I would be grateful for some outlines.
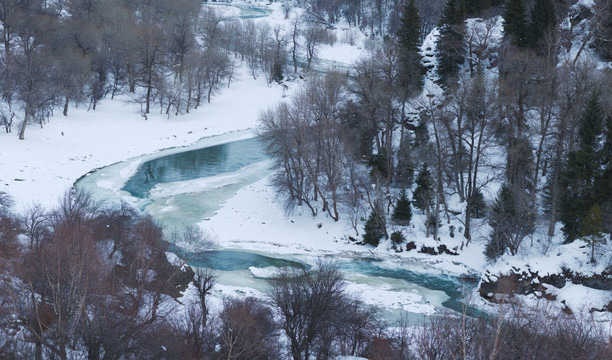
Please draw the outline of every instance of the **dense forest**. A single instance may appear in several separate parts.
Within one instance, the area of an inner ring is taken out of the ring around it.
[[[412,205],[426,213],[426,233],[437,239],[437,224],[450,220],[456,210],[449,208],[447,198],[457,195],[465,209],[461,220],[466,246],[471,242],[473,218],[488,217],[492,230],[486,256],[493,260],[506,252],[516,255],[525,238],[535,231],[536,221],[547,223],[549,239],[553,237],[557,221],[562,221],[567,242],[584,237],[595,247],[612,228],[611,157],[612,132],[610,71],[597,65],[608,59],[609,45],[603,46],[610,33],[609,4],[600,1],[596,10],[580,8],[578,13],[567,14],[568,5],[547,1],[509,1],[503,7],[492,4],[471,7],[459,1],[448,1],[442,10],[435,53],[436,66],[432,65],[426,77],[438,84],[422,93],[426,69],[419,49],[422,37],[418,9],[414,1],[408,1],[400,17],[397,33],[389,37],[367,57],[355,64],[350,79],[335,75],[311,82],[289,102],[261,114],[262,134],[268,144],[268,151],[276,161],[275,185],[286,198],[287,207],[307,206],[315,216],[319,209],[332,218],[349,217],[359,235],[361,218],[367,217],[365,242],[373,245],[390,236],[387,223],[392,210],[407,212],[396,219],[409,221],[404,190],[412,190]],[[473,22],[465,18],[496,10],[506,16],[501,29],[497,17]],[[491,206],[487,206],[482,191],[495,183],[502,184]],[[582,21],[586,15],[592,20],[586,34],[571,28],[572,22]],[[587,48],[599,57],[583,56]],[[570,51],[578,41],[579,51]],[[496,31],[504,34],[502,39],[496,37]],[[567,15],[570,23],[561,25]]]
[[[612,139],[611,6],[609,1],[531,0],[430,1],[414,0],[301,0],[282,2],[292,31],[258,22],[225,17],[199,0],[164,1],[160,0],[0,0],[0,19],[4,44],[0,65],[0,119],[6,131],[24,140],[28,126],[44,126],[55,111],[67,116],[72,104],[95,109],[99,102],[121,96],[139,105],[144,119],[153,111],[177,117],[206,104],[231,81],[236,67],[247,66],[250,75],[267,83],[308,79],[289,100],[260,113],[260,134],[276,168],[271,180],[289,212],[301,206],[315,217],[348,220],[361,244],[375,246],[389,238],[399,249],[407,247],[404,229],[413,224],[415,212],[423,216],[426,236],[438,240],[441,227],[460,222],[461,249],[472,246],[475,218],[490,228],[484,254],[490,261],[531,251],[530,235],[544,226],[550,243],[560,221],[565,242],[584,240],[590,248],[590,263],[605,261],[596,250],[612,233]],[[35,206],[17,213],[12,198],[0,191],[0,359],[329,359],[344,355],[381,359],[522,359],[611,358],[610,338],[592,319],[560,315],[547,307],[528,310],[517,302],[502,303],[491,314],[448,313],[426,319],[417,329],[404,320],[394,324],[382,323],[380,314],[347,291],[341,271],[335,264],[320,260],[316,270],[304,268],[283,271],[269,281],[268,301],[229,298],[213,309],[209,300],[219,275],[212,270],[192,268],[167,260],[168,243],[206,243],[206,235],[196,228],[170,234],[156,221],[125,204],[108,206],[97,203],[86,193],[69,191],[54,210]],[[347,26],[366,34],[369,54],[353,65],[350,73],[309,74],[321,45],[335,43],[335,26]],[[182,295],[189,286],[198,295],[188,304]],[[304,9],[303,16],[290,18],[293,9]]]
[[[288,65],[295,74],[304,62],[307,71],[320,43],[333,41],[325,29],[342,17],[351,25],[370,30],[379,36],[391,34],[397,26],[400,2],[366,1],[329,2],[323,1],[288,1],[284,4],[287,18],[293,8],[298,6],[310,9],[305,16],[293,18],[291,34],[281,33],[281,29],[233,17],[225,18],[212,8],[203,6],[200,0],[163,1],[97,0],[38,0],[34,1],[4,0],[0,3],[0,20],[4,47],[2,57],[2,104],[0,118],[8,133],[17,125],[20,139],[24,138],[28,124],[43,125],[54,111],[62,110],[66,116],[71,103],[84,104],[95,111],[97,103],[105,98],[127,93],[135,95],[131,99],[140,104],[143,118],[156,106],[159,111],[175,115],[186,113],[208,100],[225,85],[229,86],[238,61],[247,63],[254,77],[264,74],[269,81],[282,79]],[[422,24],[430,30],[433,26],[438,10],[432,7],[428,21]]]

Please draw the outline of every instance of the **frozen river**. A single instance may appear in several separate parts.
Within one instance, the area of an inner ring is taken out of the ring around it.
[[[108,202],[126,201],[142,211],[150,214],[167,227],[178,229],[195,224],[213,216],[218,209],[241,188],[260,180],[270,174],[271,162],[266,156],[259,141],[248,133],[223,136],[204,139],[194,146],[184,149],[171,149],[133,159],[96,170],[77,181],[76,186],[91,192],[96,199]],[[470,289],[475,285],[462,283],[458,278],[428,271],[426,266],[415,260],[399,259],[390,256],[386,259],[337,253],[333,257],[343,270],[350,289],[360,293],[368,303],[380,305],[386,318],[393,319],[405,311],[416,321],[424,314],[432,314],[444,308],[461,311],[462,289]],[[219,247],[211,251],[191,253],[176,247],[170,249],[178,255],[187,259],[192,266],[205,266],[214,268],[221,272],[220,284],[248,288],[262,292],[266,292],[266,278],[280,268],[290,266],[312,266],[316,258],[311,254],[286,254],[262,253],[224,248],[222,239],[218,239]]]

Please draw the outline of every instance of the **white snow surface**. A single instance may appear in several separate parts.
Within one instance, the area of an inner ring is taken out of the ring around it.
[[[66,118],[58,112],[42,127],[28,126],[23,142],[17,139],[17,126],[11,134],[0,133],[0,191],[8,192],[16,201],[18,210],[23,211],[37,202],[50,210],[78,178],[95,169],[125,161],[118,174],[126,181],[143,160],[139,156],[155,153],[163,149],[175,148],[179,151],[203,138],[226,134],[219,142],[254,136],[259,112],[283,100],[283,87],[274,83],[268,87],[263,76],[255,81],[246,68],[239,67],[231,86],[197,109],[185,115],[166,117],[156,107],[146,120],[140,116],[140,108],[126,96],[103,100],[94,111],[83,105],[71,107]],[[262,253],[316,257],[324,255],[348,257],[367,256],[390,260],[390,267],[407,262],[416,271],[472,275],[482,273],[488,266],[482,253],[490,230],[485,220],[474,220],[472,242],[459,256],[446,255],[430,256],[415,251],[396,253],[391,250],[391,241],[385,241],[377,248],[356,245],[348,238],[356,235],[347,219],[335,222],[322,213],[314,219],[307,208],[299,208],[288,216],[281,202],[266,178],[239,190],[209,219],[198,224],[204,231],[210,233],[221,247],[250,250]],[[562,247],[557,236],[548,255],[535,254],[505,257],[489,269],[491,273],[500,273],[517,264],[527,264],[544,272],[555,272],[563,263],[583,268],[586,256],[579,245]],[[385,286],[366,286],[351,278],[348,288],[361,295],[366,303],[429,314],[444,300],[444,295],[439,296],[439,303],[429,303],[417,292],[397,292]],[[567,300],[569,306],[599,306],[608,301],[605,295],[579,285],[573,285],[556,292],[559,297]],[[319,56],[325,60],[349,63],[364,55],[361,37],[354,46],[343,44],[322,47]],[[409,241],[413,241],[418,245],[436,246],[440,243],[424,235],[424,215],[415,210],[411,227],[400,229]],[[461,214],[440,229],[440,240],[451,249],[460,249],[465,242],[461,235]],[[167,184],[156,187],[153,192],[166,195],[189,192],[194,188],[231,182],[232,174],[225,174],[214,179],[218,183],[203,183],[196,180],[183,184],[178,188]],[[241,295],[265,297],[262,292],[249,287],[223,284],[217,287],[216,296]],[[434,31],[426,39],[422,49],[426,62],[435,65],[433,53],[438,32]],[[272,24],[289,24],[283,18],[279,2],[269,6],[275,11],[267,18]],[[273,276],[272,268],[252,268],[249,273],[262,278]],[[440,91],[429,76],[425,82],[426,92],[438,96]],[[301,80],[286,83],[288,96],[300,86]],[[114,182],[98,181],[98,187],[111,188]],[[495,19],[494,28],[499,29],[502,20]],[[449,208],[462,208],[459,203],[451,203]],[[448,225],[453,225],[456,230],[453,238]],[[342,38],[343,29],[337,29],[337,38]],[[170,255],[173,263],[180,260]]]
[[[0,190],[9,193],[16,201],[19,206],[28,206],[34,203],[39,203],[48,208],[56,205],[58,199],[78,178],[94,169],[167,148],[187,146],[204,137],[237,132],[241,130],[255,129],[258,112],[278,102],[282,95],[282,86],[274,85],[268,87],[263,79],[255,80],[241,67],[238,80],[213,99],[212,104],[204,104],[198,109],[188,114],[168,118],[159,114],[159,109],[154,109],[147,120],[141,117],[139,106],[129,103],[128,97],[119,97],[114,100],[107,99],[99,103],[96,110],[88,110],[85,105],[70,109],[67,118],[57,113],[41,128],[37,126],[30,126],[26,129],[25,140],[18,140],[16,127],[11,134],[0,133]],[[139,166],[138,161],[121,171],[126,178]]]

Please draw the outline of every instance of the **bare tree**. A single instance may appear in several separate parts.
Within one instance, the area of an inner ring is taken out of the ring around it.
[[[312,60],[316,57],[318,53],[318,49],[321,43],[324,31],[322,27],[316,24],[311,24],[306,27],[303,33],[304,41],[304,45],[306,53],[306,70],[307,72],[311,69]],[[297,27],[297,19],[295,25]]]
[[[291,45],[292,43],[291,49],[292,61],[294,68],[294,73],[297,73],[297,59],[298,45],[299,47],[298,41],[301,29],[300,27],[301,21],[299,17],[295,16],[291,23],[292,27],[291,36]]]
[[[13,310],[25,330],[35,344],[37,360],[42,358],[43,348],[62,359],[67,359],[69,351],[78,333],[79,325],[86,315],[86,308],[89,297],[108,273],[109,269],[104,267],[90,227],[93,214],[89,212],[92,204],[86,195],[68,193],[63,199],[61,206],[50,217],[48,237],[39,242],[36,247],[30,247],[25,254],[19,275],[23,282],[22,286],[14,286],[11,292]]]
[[[397,45],[394,41],[390,40],[383,44],[381,48],[374,51],[355,65],[355,71],[353,91],[357,96],[363,112],[362,115],[369,124],[368,127],[374,130],[375,157],[373,157],[374,167],[384,171],[379,172],[385,179],[387,187],[391,184],[394,162],[393,135],[401,116],[402,103],[405,98],[401,85],[400,68],[399,69],[400,55]]]
[[[279,273],[277,277],[270,280],[270,296],[281,317],[281,326],[290,342],[291,355],[294,360],[309,359],[311,355],[317,356],[328,351],[325,340],[329,340],[329,331],[333,327],[337,312],[344,307],[346,300],[343,277],[337,266],[328,262],[319,261],[316,272],[304,269],[298,270],[286,270]]]
[[[52,32],[52,30],[56,24],[51,16],[43,14],[24,11],[18,14],[19,18],[16,22],[14,40],[20,50],[20,55],[14,57],[15,65],[15,79],[17,97],[23,108],[23,119],[19,133],[19,140],[25,139],[25,130],[29,123],[31,118],[37,119],[42,126],[44,120],[53,104],[54,95],[50,90],[50,74],[46,69],[46,62],[50,50],[44,46]]]
[[[219,315],[220,329],[219,339],[220,347],[219,352],[221,357],[228,360],[265,359],[281,359],[281,347],[278,338],[278,333],[272,310],[252,297],[245,299],[228,299],[224,301],[223,309]]]
[[[352,157],[345,146],[347,138],[343,135],[344,127],[339,117],[340,108],[344,101],[344,78],[338,75],[331,74],[322,79],[315,78],[293,98],[291,104],[281,104],[274,110],[268,110],[260,115],[262,135],[267,144],[267,152],[277,160],[279,169],[274,178],[275,183],[282,194],[286,195],[288,210],[303,203],[309,206],[313,215],[317,215],[313,203],[322,201],[322,210],[335,220],[339,219],[338,203],[341,196],[340,192],[344,179],[345,168]]]
[[[207,304],[207,300],[211,293],[213,288],[216,284],[219,276],[217,272],[209,268],[200,268],[195,271],[193,283],[196,288],[198,296],[198,304],[200,308],[202,320],[202,327],[207,327],[207,318],[209,313],[209,309]]]
[[[482,172],[483,168],[495,169],[495,164],[490,162],[489,156],[492,147],[496,145],[492,126],[493,120],[497,115],[496,87],[485,78],[481,71],[473,78],[461,77],[460,87],[453,89],[450,100],[442,114],[431,118],[435,123],[433,129],[437,132],[443,129],[443,139],[437,134],[438,151],[442,152],[440,141],[445,142],[450,154],[450,166],[444,168],[447,175],[452,181],[452,186],[466,206],[464,225],[464,235],[469,245],[471,238],[471,222],[475,197],[480,190],[495,178],[490,174],[495,172]]]

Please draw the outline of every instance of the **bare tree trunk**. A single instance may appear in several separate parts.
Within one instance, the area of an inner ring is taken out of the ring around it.
[[[554,167],[552,177],[553,175],[552,181],[551,188],[552,186],[550,217],[548,231],[548,235],[551,239],[555,233],[555,229],[557,218],[557,210],[560,193],[559,192],[560,164],[561,165],[560,161],[562,150],[562,146],[558,144],[557,153],[557,158]]]
[[[435,240],[438,240],[439,236],[438,237],[439,227],[439,218],[440,208],[439,193],[437,190],[435,197],[435,214],[434,218],[435,222],[434,227],[433,236]]]
[[[29,120],[30,112],[30,107],[29,103],[27,104],[26,105],[26,110],[25,108],[24,118],[19,134],[19,138],[20,140],[24,140],[25,136],[25,130]]]
[[[467,239],[466,246],[470,243],[471,239],[471,214],[470,216],[472,206],[471,202],[473,201],[470,200],[466,201],[466,210],[464,226],[465,228],[463,236]]]
[[[63,111],[63,115],[66,116],[68,115],[69,99],[68,95],[67,97],[66,95],[65,100]]]
[[[152,90],[152,76],[151,72],[149,72],[147,80],[147,87],[145,105],[145,114],[149,114],[150,112],[150,102]]]

